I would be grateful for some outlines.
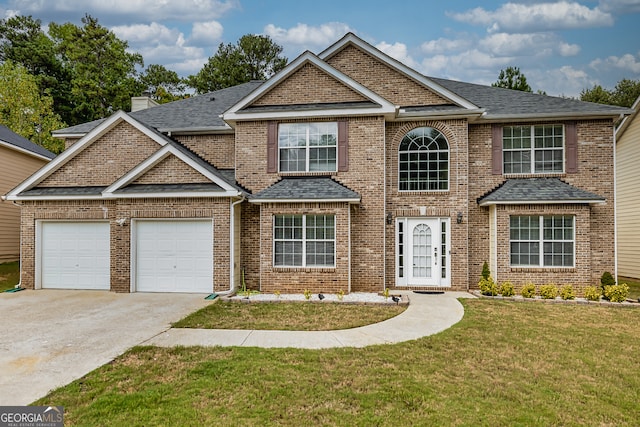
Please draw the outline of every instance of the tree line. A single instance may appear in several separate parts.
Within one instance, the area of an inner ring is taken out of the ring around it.
[[[288,65],[288,59],[282,55],[283,48],[267,36],[246,34],[235,44],[219,44],[217,51],[195,75],[180,79],[177,73],[159,64],[148,64],[145,69],[143,55],[130,52],[128,42],[120,39],[110,30],[99,23],[97,19],[87,14],[81,19],[81,25],[50,23],[46,32],[43,28],[41,20],[28,16],[16,16],[0,20],[0,122],[15,132],[56,153],[63,151],[62,142],[51,137],[51,131],[105,117],[120,109],[129,112],[131,97],[146,94],[159,103],[164,103],[187,97],[192,93],[206,93],[257,79],[265,80]],[[581,93],[580,100],[619,105],[630,106],[640,93],[640,81],[624,79],[612,91],[596,86]],[[526,78],[516,66],[501,71],[495,86],[532,92]]]

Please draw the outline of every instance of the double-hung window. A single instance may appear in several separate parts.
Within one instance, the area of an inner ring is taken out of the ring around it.
[[[503,169],[505,174],[525,174],[562,173],[564,169],[564,125],[535,125],[531,126],[504,126],[502,139],[503,145]]]
[[[575,217],[571,215],[556,215],[552,216],[510,216],[510,263],[512,267],[573,267],[575,254]]]
[[[335,267],[335,215],[275,215],[274,220],[274,266],[279,267]]]
[[[337,143],[338,127],[336,122],[321,122],[317,123],[279,123],[278,136],[279,166],[280,172],[335,172],[337,165]]]

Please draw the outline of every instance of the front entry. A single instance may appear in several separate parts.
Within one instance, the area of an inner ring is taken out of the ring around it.
[[[449,218],[400,218],[397,223],[397,286],[426,286],[437,287],[450,286],[449,273]]]

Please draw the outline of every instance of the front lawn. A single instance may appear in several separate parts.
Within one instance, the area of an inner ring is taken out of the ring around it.
[[[326,350],[181,347],[177,348],[137,347],[105,366],[36,402],[40,405],[64,405],[67,425],[127,425],[131,426],[174,425],[186,426],[291,425],[391,426],[410,425],[528,426],[635,425],[640,418],[640,309],[586,305],[523,303],[480,299],[462,301],[466,311],[463,320],[440,334],[409,342],[356,349],[351,348]]]
[[[14,262],[4,263],[0,264],[0,292],[13,288],[19,283],[20,275],[19,266],[19,262]]]
[[[308,302],[292,303],[249,303],[222,301],[218,301],[171,325],[177,328],[259,329],[266,330],[295,330],[302,331],[347,329],[379,322],[395,316],[404,311],[406,307],[394,305],[369,305],[333,303],[312,303]]]

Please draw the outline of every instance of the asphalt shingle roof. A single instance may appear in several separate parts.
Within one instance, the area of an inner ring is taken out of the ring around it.
[[[481,108],[486,109],[487,116],[496,115],[511,115],[566,114],[609,113],[613,114],[630,113],[629,108],[580,101],[575,99],[556,97],[508,89],[450,80],[431,77],[426,77]]]
[[[106,189],[106,186],[81,186],[79,187],[37,187],[21,192],[19,196],[82,196],[101,195],[102,191]]]
[[[493,204],[534,203],[547,202],[551,203],[558,202],[564,203],[569,202],[581,203],[604,202],[606,199],[598,195],[575,187],[562,181],[558,178],[517,178],[515,179],[507,179],[502,185],[486,195],[478,199],[478,205],[484,205]]]
[[[251,201],[276,200],[288,201],[293,200],[345,200],[360,201],[361,198],[359,194],[328,177],[285,177],[271,186],[251,197]]]
[[[132,184],[115,191],[115,193],[144,193],[173,192],[209,192],[224,191],[221,187],[214,183],[184,183],[180,184]]]
[[[4,125],[0,125],[0,140],[17,147],[45,157],[52,160],[56,155],[43,147],[36,144],[12,131]]]
[[[227,126],[219,116],[236,103],[261,85],[263,81],[252,81],[213,92],[184,99],[134,112],[128,113],[131,117],[145,124],[161,131],[176,129],[197,129],[221,127]],[[105,120],[100,119],[58,130],[53,134],[86,134]]]

